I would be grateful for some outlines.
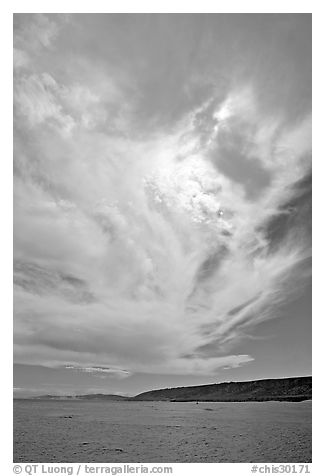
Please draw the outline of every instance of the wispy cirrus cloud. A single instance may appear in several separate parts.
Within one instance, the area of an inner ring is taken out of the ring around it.
[[[93,374],[100,377],[100,378],[104,378],[107,376],[111,376],[117,378],[125,378],[129,376],[130,372],[127,371],[122,369],[103,367],[80,367],[72,365],[66,365],[65,368],[77,371]]]
[[[236,354],[236,344],[251,332],[257,323],[276,316],[276,307],[290,297],[294,289],[309,276],[310,236],[305,224],[310,212],[310,185],[306,178],[310,172],[311,130],[309,114],[289,124],[283,114],[267,113],[260,105],[254,84],[248,82],[220,91],[216,87],[210,98],[194,106],[168,129],[155,126],[153,130],[139,132],[139,125],[135,126],[142,98],[117,70],[105,80],[105,73],[87,74],[87,59],[83,61],[82,81],[71,72],[68,78],[60,79],[60,71],[36,71],[32,61],[40,54],[44,65],[54,51],[59,29],[36,16],[17,34],[21,54],[31,58],[16,70],[15,153],[15,359],[19,362],[69,368],[78,371],[125,377],[135,372],[214,375],[218,368],[241,366],[253,359],[249,354]],[[40,25],[47,30],[25,53],[21,37]],[[94,66],[90,57],[88,67]]]

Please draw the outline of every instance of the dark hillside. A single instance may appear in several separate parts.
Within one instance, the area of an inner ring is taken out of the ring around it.
[[[269,400],[290,401],[298,401],[311,399],[312,395],[312,377],[292,377],[294,378],[274,379],[261,380],[242,382],[233,382],[187,387],[168,388],[141,393],[133,398],[137,400],[184,401],[265,401]]]

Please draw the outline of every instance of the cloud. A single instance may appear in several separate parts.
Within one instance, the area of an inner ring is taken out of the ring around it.
[[[236,86],[192,108],[169,131],[156,129],[139,134],[139,127],[135,127],[138,105],[132,86],[118,85],[118,73],[104,84],[104,73],[91,75],[92,62],[89,58],[89,66],[84,60],[82,79],[70,72],[65,80],[56,72],[37,71],[27,63],[16,70],[14,255],[15,302],[15,361],[122,378],[136,372],[171,374],[213,375],[221,368],[237,367],[253,360],[249,354],[236,354],[236,344],[258,323],[276,316],[276,310],[309,275],[310,238],[303,225],[308,212],[308,193],[304,195],[303,204],[296,203],[303,181],[310,171],[310,115],[290,125],[280,113],[267,115],[260,105],[253,85]],[[52,26],[47,36],[41,36],[28,52],[31,61],[38,55],[54,55],[57,30]]]
[[[75,125],[73,118],[69,115],[64,113],[56,98],[57,83],[50,75],[44,74],[40,76],[32,75],[28,77],[22,77],[16,81],[15,104],[19,113],[26,118],[31,127],[50,121],[63,132],[69,133]]]
[[[63,23],[67,22],[69,17],[67,15],[53,16],[50,17],[44,14],[14,14],[14,46],[33,54],[37,53],[38,55],[44,49],[52,48],[54,40],[56,39]]]
[[[79,371],[87,373],[93,374],[100,377],[100,378],[104,378],[107,376],[113,377],[121,379],[128,377],[131,373],[127,371],[122,369],[118,369],[102,367],[79,367],[72,365],[66,365],[65,368],[68,369]]]

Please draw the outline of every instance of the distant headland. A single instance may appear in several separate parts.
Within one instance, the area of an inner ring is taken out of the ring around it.
[[[27,398],[33,400],[71,400],[116,401],[156,401],[189,402],[193,401],[200,402],[226,402],[279,401],[297,401],[310,400],[312,397],[312,376],[306,376],[304,377],[296,377],[247,381],[239,382],[228,382],[204,385],[184,387],[169,388],[147,391],[132,397],[110,394],[102,394],[68,395],[64,396],[52,395],[42,395]]]

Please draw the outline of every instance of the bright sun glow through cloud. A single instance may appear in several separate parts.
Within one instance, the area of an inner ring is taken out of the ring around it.
[[[237,367],[252,361],[250,353],[235,353],[238,342],[250,338],[256,324],[276,316],[277,306],[289,299],[310,274],[310,237],[302,223],[308,213],[299,202],[308,189],[311,163],[311,120],[309,112],[291,123],[281,111],[267,110],[253,81],[247,79],[220,90],[217,78],[206,96],[184,111],[167,127],[155,119],[145,122],[140,113],[144,101],[139,79],[131,77],[114,62],[108,66],[98,58],[73,55],[73,62],[59,40],[77,19],[66,16],[17,16],[15,34],[15,125],[14,198],[15,362],[101,373],[123,378],[137,372],[166,374],[213,375],[221,368]]]

